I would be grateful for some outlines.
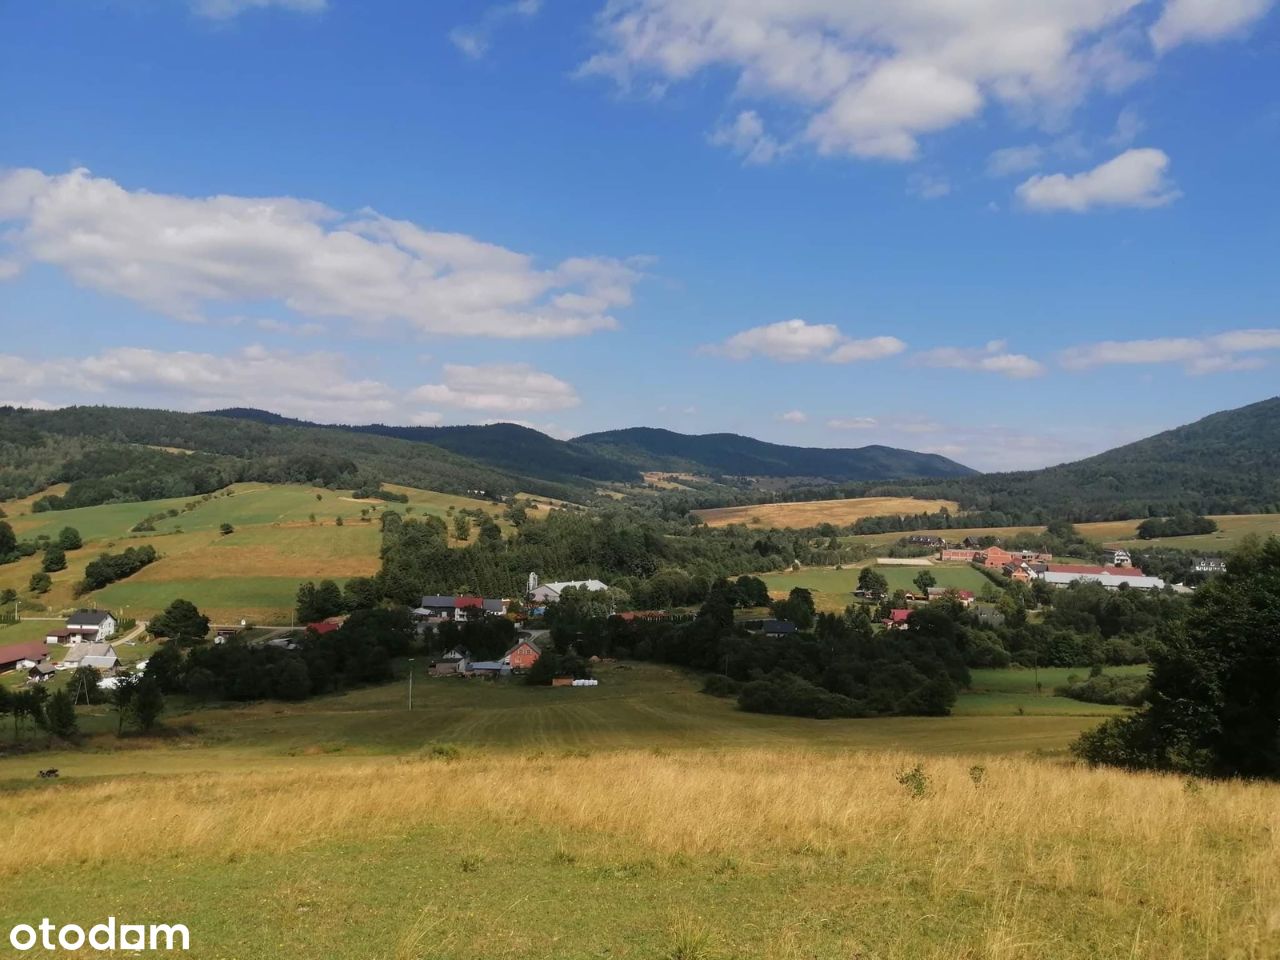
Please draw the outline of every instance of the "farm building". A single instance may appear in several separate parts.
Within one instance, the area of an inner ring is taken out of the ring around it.
[[[1051,586],[1062,588],[1076,582],[1095,582],[1108,589],[1119,589],[1122,585],[1132,589],[1155,590],[1163,589],[1166,585],[1165,581],[1157,577],[1153,577],[1127,571],[1121,573],[1111,572],[1088,573],[1058,572],[1051,570],[1044,573],[1040,578]]]
[[[608,586],[600,580],[594,579],[589,580],[554,582],[536,585],[530,592],[529,597],[532,602],[543,604],[557,602],[562,592],[570,587],[595,592],[607,590]]]
[[[947,548],[940,551],[939,555],[939,559],[943,561],[973,562],[979,551],[975,549],[965,548]]]
[[[530,669],[541,656],[540,648],[531,641],[523,640],[507,651],[503,658],[503,662],[513,670],[517,671]]]
[[[22,669],[29,669],[45,659],[47,655],[45,643],[38,641],[8,645],[0,648],[0,672],[6,671],[17,668]]]
[[[92,609],[83,609],[77,611],[66,620],[66,629],[82,633],[82,639],[91,642],[97,642],[104,641],[115,635],[117,628],[117,622],[113,615],[107,611]]]
[[[59,669],[72,668],[82,666],[89,666],[104,672],[112,671],[119,665],[119,659],[109,642],[79,644],[73,647],[59,665]]]
[[[28,683],[35,684],[46,682],[53,677],[55,670],[54,665],[46,659],[32,666],[28,671]]]

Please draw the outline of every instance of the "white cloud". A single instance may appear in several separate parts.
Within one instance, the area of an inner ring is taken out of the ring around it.
[[[1256,369],[1267,362],[1262,357],[1241,357],[1237,354],[1280,350],[1280,328],[1257,328],[1231,331],[1199,338],[1160,338],[1124,341],[1106,341],[1074,347],[1063,352],[1059,360],[1066,369],[1083,370],[1106,365],[1140,365],[1174,363],[1183,364],[1186,371],[1195,375]]]
[[[444,383],[423,385],[410,394],[410,400],[472,410],[489,411],[524,412],[564,409],[577,406],[581,400],[571,385],[549,374],[537,370],[525,363],[468,366],[452,364],[444,365]]]
[[[735,80],[733,99],[775,103],[790,111],[795,140],[824,153],[906,160],[917,156],[921,136],[978,118],[991,103],[1004,105],[1018,118],[1055,126],[1094,89],[1114,90],[1144,74],[1151,53],[1135,21],[1136,0],[972,0],[950,4],[931,0],[611,0],[598,19],[600,50],[581,67],[581,74],[611,76],[621,87],[660,90],[704,73],[727,71]]]
[[[32,397],[24,399],[0,399],[0,407],[14,407],[35,410],[51,410],[60,409],[59,406],[44,400],[37,398]]]
[[[846,340],[824,359],[831,363],[847,363],[887,358],[904,352],[908,346],[901,340],[890,335],[858,340]]]
[[[990,341],[982,348],[941,347],[917,354],[913,360],[920,365],[938,368],[946,368],[995,373],[1016,379],[1036,377],[1044,373],[1044,365],[1026,355],[1008,353],[1006,341]]]
[[[515,2],[500,4],[489,8],[478,23],[457,27],[450,32],[449,37],[452,43],[467,56],[473,59],[479,59],[485,56],[491,44],[493,33],[505,22],[513,19],[530,18],[537,14],[541,8],[541,0],[515,0]]]
[[[444,419],[443,414],[437,411],[421,411],[410,416],[409,421],[410,425],[428,427],[437,426],[441,425]]]
[[[906,350],[906,344],[894,337],[886,336],[855,340],[845,336],[835,324],[810,324],[798,318],[745,330],[732,336],[720,344],[703,347],[704,352],[716,353],[736,360],[744,360],[754,356],[763,356],[784,362],[792,362],[820,359],[834,363],[843,363],[884,358]]]
[[[320,13],[327,9],[327,0],[190,0],[191,9],[198,15],[215,20],[229,20],[248,10],[275,7],[297,13]]]
[[[1082,212],[1100,206],[1142,207],[1147,208],[1165,205],[1177,199],[1181,194],[1167,177],[1169,158],[1162,150],[1150,148],[1128,150],[1091,170],[1074,175],[1058,174],[1032,176],[1019,186],[1015,193],[1026,207],[1033,210]]]
[[[103,393],[190,410],[226,406],[258,406],[291,416],[335,422],[351,422],[384,418],[398,410],[395,390],[378,381],[349,377],[342,356],[329,353],[293,354],[251,346],[228,356],[184,351],[170,352],[124,346],[81,358],[40,360],[0,355],[0,388],[47,388],[91,397],[101,403]]]
[[[801,424],[807,422],[808,418],[807,414],[799,410],[792,410],[777,415],[776,419],[781,422],[796,424]]]
[[[829,429],[845,431],[874,429],[879,426],[879,421],[871,417],[860,417],[856,418],[834,418],[826,421],[826,425]]]
[[[743,360],[755,355],[759,355],[786,362],[809,360],[829,351],[843,340],[843,336],[834,324],[809,324],[798,318],[749,329],[733,335],[718,347],[709,348],[732,359]]]
[[[989,155],[986,167],[988,175],[994,177],[1001,177],[1036,169],[1042,164],[1044,157],[1044,149],[1037,145],[1012,146],[995,150]]]
[[[1157,50],[1164,51],[1186,42],[1215,40],[1240,33],[1262,18],[1273,4],[1273,0],[1170,0],[1150,31],[1151,42]]]
[[[723,125],[714,130],[709,139],[712,144],[730,147],[733,151],[743,157],[744,162],[750,164],[768,164],[785,151],[776,139],[768,134],[758,113],[751,109],[739,113],[732,122]]]
[[[948,195],[951,191],[951,183],[946,177],[921,173],[912,175],[908,180],[907,189],[908,194],[916,196],[922,199],[937,199]]]
[[[316,202],[295,199],[222,196],[199,198],[131,191],[82,169],[54,177],[28,168],[0,173],[0,225],[13,225],[0,239],[11,246],[16,259],[57,265],[80,285],[126,297],[152,309],[183,320],[200,320],[207,305],[274,301],[303,316],[348,318],[370,327],[400,322],[424,333],[517,338],[575,336],[618,326],[610,311],[628,304],[639,275],[634,266],[612,259],[577,257],[540,269],[530,256],[462,234],[432,231],[367,210],[349,218]]]

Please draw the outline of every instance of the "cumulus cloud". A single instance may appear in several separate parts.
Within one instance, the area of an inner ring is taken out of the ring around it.
[[[229,20],[249,10],[275,7],[296,13],[320,13],[327,9],[327,0],[190,0],[191,9],[198,15],[215,20]]]
[[[181,409],[203,409],[222,406],[262,406],[290,416],[337,422],[384,418],[398,410],[396,391],[379,381],[349,377],[343,357],[329,353],[291,354],[254,345],[230,355],[120,347],[84,357],[43,360],[0,355],[0,390],[9,391],[18,388],[75,391],[101,402],[104,394],[133,399],[141,397]]]
[[[1274,0],[1170,0],[1150,30],[1151,42],[1156,49],[1162,51],[1187,42],[1215,40],[1242,32],[1264,16],[1273,4]]]
[[[835,324],[810,324],[798,318],[745,330],[732,336],[720,344],[703,347],[704,351],[718,354],[737,360],[744,360],[754,356],[762,356],[785,362],[822,359],[836,364],[885,358],[906,350],[906,344],[894,337],[884,336],[858,340],[846,337]]]
[[[752,110],[747,110],[739,113],[732,122],[722,125],[713,131],[709,139],[712,144],[727,146],[742,157],[746,164],[768,164],[778,157],[784,150],[777,140],[766,132],[764,124],[758,113]]]
[[[1181,194],[1167,176],[1170,160],[1162,150],[1150,148],[1128,150],[1093,169],[1072,175],[1059,173],[1033,176],[1021,184],[1015,192],[1026,208],[1034,210],[1083,212],[1100,206],[1151,208],[1166,205],[1177,199]]]
[[[503,24],[512,19],[530,18],[537,14],[541,7],[541,0],[514,0],[516,1],[490,7],[477,23],[457,27],[450,32],[449,37],[451,41],[462,53],[473,59],[479,59],[485,56],[492,41],[492,34]]]
[[[1280,328],[1256,328],[1230,331],[1200,338],[1176,337],[1121,341],[1106,341],[1074,347],[1063,352],[1059,360],[1066,369],[1084,370],[1106,365],[1141,365],[1175,363],[1182,364],[1187,372],[1195,375],[1256,369],[1266,364],[1265,358],[1239,355],[1280,350]]]
[[[628,304],[639,274],[633,265],[607,258],[575,257],[543,269],[530,256],[462,234],[434,231],[367,210],[348,217],[319,203],[287,197],[263,198],[224,196],[201,198],[133,191],[81,169],[60,176],[20,168],[0,173],[0,257],[58,266],[80,285],[121,296],[181,320],[200,320],[209,305],[272,301],[308,318],[347,318],[368,326],[402,323],[424,333],[515,338],[574,336],[618,326],[611,310]]]
[[[988,343],[982,348],[941,347],[919,353],[914,358],[916,363],[929,367],[957,369],[1000,374],[1015,379],[1022,379],[1040,376],[1045,370],[1043,364],[1025,355],[1008,352],[1006,341],[996,340]]]
[[[410,400],[476,411],[526,412],[564,409],[577,406],[581,400],[572,386],[550,374],[539,371],[524,362],[515,364],[463,365],[451,364],[444,366],[444,383],[423,385],[410,394]]]
[[[990,104],[1003,105],[1019,119],[1056,126],[1094,90],[1114,91],[1148,72],[1152,53],[1135,21],[1154,16],[1131,0],[1041,0],[1021,3],[996,0],[945,4],[927,0],[611,0],[598,19],[600,49],[581,67],[581,74],[608,76],[625,89],[646,88],[657,91],[713,71],[726,71],[735,79],[734,100],[774,103],[790,116],[792,131],[782,142],[803,143],[822,153],[909,161],[919,153],[921,137],[978,118]],[[1206,6],[1220,0],[1172,0],[1163,17],[1174,17],[1179,6]],[[1228,6],[1258,5],[1264,0],[1224,0]]]
[[[776,419],[781,422],[796,424],[801,424],[807,422],[808,418],[807,414],[799,410],[792,410],[777,415]]]

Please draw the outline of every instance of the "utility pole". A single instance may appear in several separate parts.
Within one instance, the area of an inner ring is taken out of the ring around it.
[[[409,711],[413,711],[413,692],[414,670],[414,658],[408,659],[409,671],[408,698],[408,707]]]

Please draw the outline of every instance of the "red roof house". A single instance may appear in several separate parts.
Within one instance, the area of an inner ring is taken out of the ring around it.
[[[0,671],[5,671],[13,668],[22,661],[28,660],[34,663],[38,663],[47,657],[46,643],[42,641],[36,641],[9,645],[0,648]]]
[[[509,650],[504,656],[504,662],[513,670],[528,670],[540,658],[541,652],[538,646],[525,639]]]
[[[912,612],[910,609],[892,609],[888,617],[882,622],[885,626],[891,629],[906,629],[908,625],[908,618]]]

